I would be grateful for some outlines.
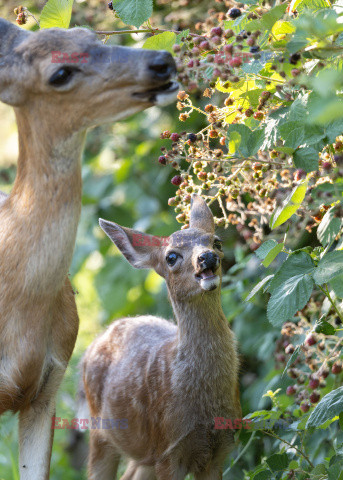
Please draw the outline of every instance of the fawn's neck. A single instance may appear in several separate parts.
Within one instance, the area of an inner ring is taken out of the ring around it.
[[[81,173],[81,155],[86,132],[71,133],[63,132],[55,119],[55,125],[49,125],[43,117],[38,119],[27,111],[16,112],[19,137],[19,154],[17,175],[9,202],[13,219],[11,226],[14,238],[18,239],[18,248],[22,247],[25,260],[23,267],[25,272],[24,281],[27,289],[49,293],[60,288],[64,283],[72,258],[80,214],[82,186]]]
[[[198,297],[191,299],[179,299],[172,302],[174,312],[178,325],[178,340],[179,350],[196,356],[217,353],[212,351],[216,344],[220,347],[224,344],[232,345],[233,341],[233,335],[229,327],[221,305],[220,292],[219,291],[204,294]]]

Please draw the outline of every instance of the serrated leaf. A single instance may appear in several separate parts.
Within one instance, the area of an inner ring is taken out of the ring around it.
[[[163,32],[163,33],[151,36],[144,43],[142,48],[146,49],[159,50],[164,50],[168,51],[173,54],[174,54],[172,47],[176,42],[176,34],[172,32]]]
[[[335,238],[339,232],[341,227],[341,219],[334,217],[335,207],[331,207],[324,215],[321,222],[318,227],[317,232],[317,237],[323,246],[330,245],[332,244]]]
[[[255,252],[256,255],[262,260],[264,260],[267,255],[277,244],[276,240],[272,239],[269,239],[260,246]]]
[[[271,279],[275,275],[271,275],[267,276],[257,284],[245,299],[246,302],[252,299],[259,290],[263,288],[263,286],[267,284]]]
[[[263,266],[267,268],[272,262],[276,257],[282,250],[284,246],[284,243],[279,243],[281,244],[277,244],[267,255],[263,262],[262,261]]]
[[[321,333],[325,335],[335,335],[336,331],[336,330],[331,324],[324,320],[320,320],[316,323],[315,328],[315,332],[317,333]]]
[[[273,280],[271,283],[269,291],[272,293],[280,286],[286,281],[294,276],[299,275],[313,274],[315,266],[311,256],[304,252],[300,251],[293,254],[289,256],[275,275]]]
[[[337,297],[343,299],[343,274],[333,278],[330,282],[330,286],[334,292]]]
[[[234,131],[230,133],[228,143],[228,149],[230,154],[234,154],[238,149],[240,145],[241,141],[241,135],[237,132]]]
[[[150,18],[153,12],[153,0],[113,0],[113,7],[116,12],[123,22],[128,25],[132,25],[138,28],[146,21]]]
[[[282,453],[284,454],[275,454],[266,459],[266,461],[271,470],[275,472],[276,471],[283,471],[287,469],[289,461],[286,453]]]
[[[313,279],[307,274],[300,274],[292,277],[286,281],[280,286],[274,290],[268,303],[267,312],[268,321],[275,326],[280,326],[286,321],[291,319],[297,311],[302,309],[307,303],[311,295],[313,289],[314,283]]]
[[[305,127],[303,122],[297,121],[288,121],[279,127],[279,132],[285,142],[284,145],[291,148],[295,149],[299,147],[303,142],[305,138]]]
[[[43,29],[53,28],[56,27],[68,29],[70,24],[73,4],[73,0],[49,0],[45,5],[42,11],[40,19],[40,27]]]
[[[313,277],[316,283],[319,285],[329,282],[336,277],[343,274],[343,251],[333,251],[326,254],[319,262],[316,269]]]
[[[293,156],[293,160],[295,165],[297,169],[302,169],[306,172],[310,172],[318,170],[318,166],[319,158],[318,151],[313,147],[303,147],[305,148],[300,148],[296,150]]]
[[[270,227],[273,229],[283,224],[297,211],[301,204],[305,196],[307,188],[307,183],[306,181],[301,184],[293,189],[291,193],[285,200],[282,206],[277,208],[274,212],[271,218],[270,223]]]
[[[340,414],[343,410],[343,387],[340,387],[330,392],[322,398],[311,414],[307,422],[306,427],[319,427],[327,421],[332,419]]]

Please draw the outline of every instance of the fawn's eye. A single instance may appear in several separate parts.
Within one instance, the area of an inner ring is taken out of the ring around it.
[[[166,257],[166,261],[169,266],[174,266],[179,256],[178,254],[174,252],[170,252]]]
[[[213,248],[218,250],[221,251],[222,251],[222,242],[220,240],[216,239],[213,244]]]
[[[58,70],[51,76],[49,80],[49,84],[53,86],[62,86],[66,84],[70,81],[74,74],[77,70],[75,68],[67,67],[69,66],[64,66]]]

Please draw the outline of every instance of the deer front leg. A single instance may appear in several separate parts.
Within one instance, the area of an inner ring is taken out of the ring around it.
[[[55,415],[55,396],[62,380],[65,370],[60,363],[59,367],[53,366],[46,379],[44,387],[35,400],[27,407],[20,411],[19,416],[19,462],[20,480],[49,480],[50,462],[54,431],[52,427],[52,419]]]
[[[54,431],[52,428],[52,418],[55,414],[55,399],[52,399],[44,404],[37,402],[33,403],[19,414],[19,460],[20,480],[49,480],[50,462]]]
[[[120,454],[115,449],[115,447],[104,438],[98,430],[90,430],[90,446],[88,468],[88,476],[89,480],[115,480],[120,458]]]

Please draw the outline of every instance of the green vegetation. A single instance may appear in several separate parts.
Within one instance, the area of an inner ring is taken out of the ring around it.
[[[72,419],[76,412],[75,394],[79,377],[76,365],[86,347],[107,324],[120,316],[147,313],[171,316],[164,285],[156,274],[131,269],[101,232],[97,222],[101,217],[157,235],[168,235],[181,225],[187,227],[191,193],[201,193],[212,207],[226,253],[223,298],[224,311],[238,338],[241,356],[241,397],[244,416],[249,419],[249,428],[240,430],[238,446],[227,460],[224,478],[264,480],[269,479],[343,480],[343,378],[342,374],[343,270],[343,96],[343,8],[326,0],[295,0],[285,3],[248,0],[243,4],[227,0],[155,0],[152,11],[152,0],[114,0],[109,6],[95,0],[77,2],[49,0],[42,12],[42,2],[27,0],[18,22],[25,28],[39,28],[30,14],[34,15],[43,27],[84,25],[109,34],[99,37],[109,43],[170,50],[175,57],[181,86],[176,107],[153,108],[117,125],[97,128],[88,135],[83,167],[83,211],[71,273],[76,290],[81,326],[77,347],[58,397],[57,416]],[[0,479],[17,479],[16,419],[7,415],[0,425]],[[0,188],[9,192],[15,173],[12,133],[13,116],[1,105],[1,141]],[[52,480],[82,478],[71,466],[66,449],[69,431],[56,431],[52,462]],[[13,2],[0,2],[0,16],[15,20]],[[145,35],[119,33],[141,27]]]

